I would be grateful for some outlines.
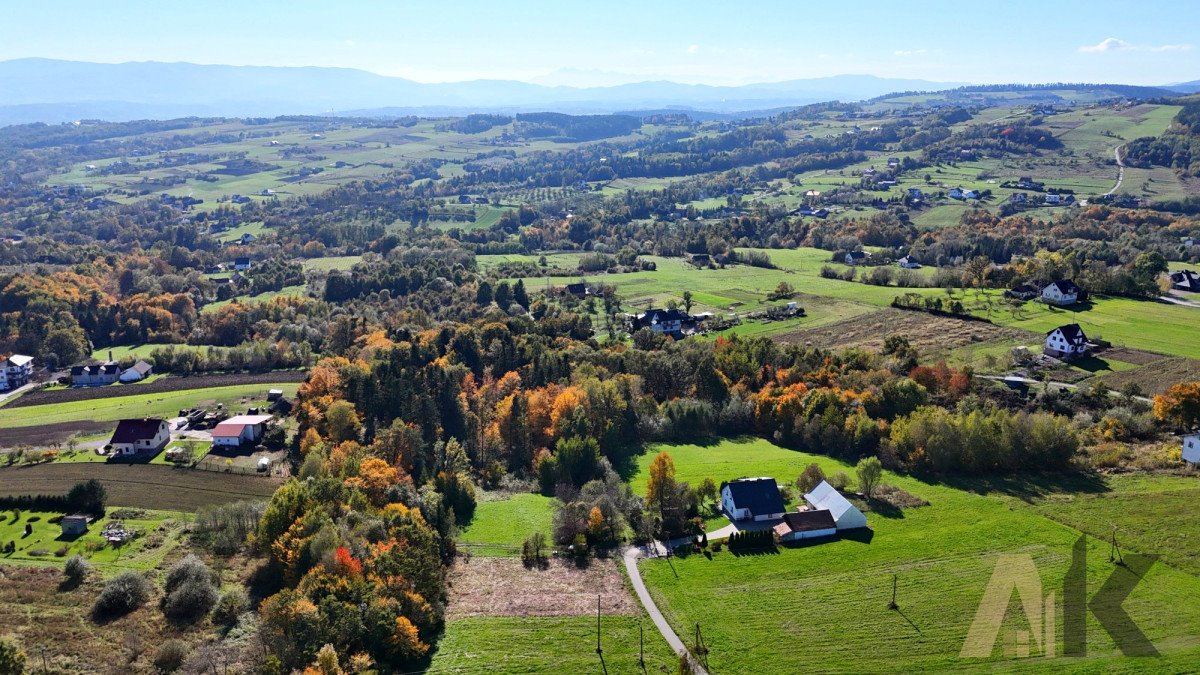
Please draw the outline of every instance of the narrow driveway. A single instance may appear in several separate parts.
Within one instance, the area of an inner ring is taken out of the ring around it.
[[[1114,157],[1119,169],[1116,183],[1112,189],[1105,193],[1105,196],[1110,196],[1120,189],[1123,181],[1125,169],[1121,155],[1121,149],[1125,146],[1123,144],[1114,148]]]
[[[626,570],[641,603],[659,631],[675,653],[680,656],[687,655],[692,666],[693,673],[697,675],[707,675],[707,671],[702,667],[690,653],[687,647],[675,633],[654,602],[640,575],[637,561],[646,554],[649,547],[630,546],[623,552],[623,559]],[[655,541],[653,547],[655,557],[666,553],[661,544]],[[668,546],[686,541],[689,537],[684,539],[668,542]]]

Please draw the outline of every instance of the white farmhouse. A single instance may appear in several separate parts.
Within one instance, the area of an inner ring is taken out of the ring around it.
[[[130,456],[142,453],[155,454],[164,448],[170,440],[169,426],[166,421],[158,418],[146,418],[142,419],[126,419],[120,420],[110,440],[110,445],[114,456]]]
[[[784,516],[786,508],[774,478],[766,477],[757,478],[741,478],[721,484],[722,505],[727,516],[734,521],[744,521],[748,520],[759,521],[779,519]]]
[[[1041,295],[1043,300],[1048,303],[1059,306],[1066,306],[1075,304],[1078,300],[1081,290],[1072,280],[1059,280],[1051,283],[1044,288]]]
[[[1069,324],[1057,328],[1047,333],[1045,341],[1044,353],[1049,356],[1062,359],[1071,359],[1085,355],[1088,350],[1088,341],[1087,337],[1078,324]]]
[[[1200,433],[1194,433],[1182,437],[1182,459],[1192,464],[1200,464]]]
[[[852,504],[826,481],[822,481],[812,491],[804,496],[810,510],[818,511],[825,510],[829,512],[833,519],[837,530],[853,529],[867,527],[867,518],[861,511]]]
[[[18,387],[27,383],[32,375],[34,357],[14,354],[0,360],[0,390],[6,390]]]

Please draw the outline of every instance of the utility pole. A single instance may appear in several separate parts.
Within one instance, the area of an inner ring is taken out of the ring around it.
[[[898,610],[898,605],[896,601],[897,587],[897,579],[898,575],[894,574],[893,577],[893,589],[891,602],[889,604],[889,609],[894,610]]]
[[[602,656],[601,637],[600,633],[601,629],[601,598],[599,594],[597,597],[597,636],[596,653]]]
[[[642,669],[645,670],[644,655],[644,627],[639,617],[639,664]]]

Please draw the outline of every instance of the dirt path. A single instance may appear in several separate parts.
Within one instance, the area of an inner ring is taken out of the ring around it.
[[[641,577],[637,561],[647,553],[644,547],[631,546],[624,551],[623,560],[626,570],[641,603],[659,631],[675,653],[681,656],[687,655],[692,665],[693,672],[697,675],[707,675],[707,671],[691,656],[687,647],[675,633],[656,605]],[[655,542],[655,556],[665,553],[659,544]]]
[[[1121,187],[1124,177],[1125,167],[1121,154],[1121,149],[1125,147],[1124,144],[1114,147],[1114,158],[1119,168],[1118,171],[1118,176],[1114,187],[1104,194],[1105,196],[1109,196],[1115,193]]]

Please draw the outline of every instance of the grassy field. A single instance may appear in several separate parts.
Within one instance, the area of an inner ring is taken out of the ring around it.
[[[266,391],[271,388],[281,388],[287,396],[293,396],[299,386],[295,383],[224,386],[151,394],[144,394],[13,408],[0,408],[0,429],[37,426],[81,421],[110,422],[132,417],[175,417],[180,409],[220,403],[230,408],[265,403]]]
[[[279,482],[263,476],[234,474],[213,471],[191,470],[148,464],[77,463],[52,463],[26,467],[7,467],[0,470],[0,496],[48,494],[65,494],[75,483],[93,478],[101,481],[107,489],[109,505],[149,509],[193,512],[202,506],[244,500],[265,500],[273,493]]]
[[[641,562],[642,574],[675,630],[690,635],[698,621],[711,652],[709,662],[713,672],[736,672],[747,663],[754,663],[756,672],[887,672],[953,668],[992,669],[990,661],[963,661],[957,656],[1000,553],[1027,554],[1033,558],[1046,590],[1057,589],[1070,562],[1071,548],[1080,532],[1043,516],[1030,504],[1064,491],[1104,493],[1124,488],[1091,480],[1056,486],[1051,480],[967,482],[957,487],[886,474],[885,480],[929,501],[932,505],[888,514],[868,513],[871,536],[845,538],[765,555],[734,555],[730,553]],[[1176,671],[1200,657],[1200,608],[1172,600],[1200,592],[1200,579],[1161,563],[1152,568],[1123,605],[1165,656],[1152,667]],[[830,459],[797,453],[791,463],[780,458],[783,450],[758,442],[698,448],[682,446],[674,450],[679,478],[688,479],[734,462],[747,473],[789,478],[793,468],[815,460],[829,470],[852,468]],[[1089,615],[1086,660],[1024,661],[1028,668],[1089,671],[1135,669],[1146,662],[1122,661],[1111,640]],[[1093,540],[1088,547],[1087,584],[1093,594],[1113,569],[1107,560],[1108,543]],[[893,575],[897,575],[899,612],[888,610]],[[1005,627],[1020,630],[1019,612],[1010,607]],[[1160,542],[1142,552],[1154,553],[1167,547]],[[702,459],[704,469],[688,467],[693,458]]]
[[[49,520],[63,514],[29,511],[0,511],[0,542],[13,541],[16,545],[15,553],[0,555],[0,562],[45,565],[60,565],[70,556],[80,554],[102,569],[127,569],[146,570],[158,566],[166,555],[180,542],[190,514],[167,511],[134,510],[135,517],[120,519],[113,516],[123,515],[119,509],[110,509],[106,517],[93,521],[84,535],[76,538],[63,538],[60,525]],[[101,536],[105,524],[114,520],[122,520],[126,527],[139,532],[140,536],[124,546],[113,548]],[[33,532],[26,537],[24,528],[28,524],[33,526]]]
[[[459,539],[474,555],[519,555],[519,549],[526,536],[540,530],[550,541],[553,498],[537,494],[512,494],[504,499],[491,499],[487,496],[478,503],[473,519],[460,530]],[[493,544],[495,548],[484,546]]]
[[[310,258],[303,260],[302,265],[306,271],[348,271],[356,264],[362,260],[362,256],[333,256],[322,258]]]
[[[292,286],[287,286],[277,291],[271,291],[255,295],[246,295],[236,296],[227,300],[214,302],[204,305],[201,309],[202,312],[213,312],[227,305],[237,302],[243,303],[264,302],[271,300],[278,297],[292,297],[301,296],[305,294],[307,287],[304,285],[296,285]]]
[[[595,651],[596,619],[594,615],[566,617],[505,617],[465,618],[449,621],[426,673],[603,673],[601,662]],[[632,616],[607,616],[601,620],[601,642],[604,660],[603,667],[608,673],[675,673],[678,660],[649,619]],[[644,629],[645,671],[639,668],[639,622]]]

